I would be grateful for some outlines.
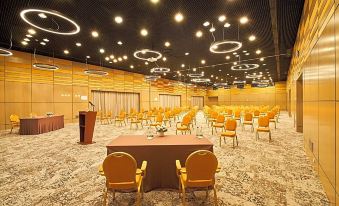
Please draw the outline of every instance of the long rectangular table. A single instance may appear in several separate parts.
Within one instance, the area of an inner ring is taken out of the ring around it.
[[[192,135],[167,135],[164,137],[156,137],[152,140],[148,140],[145,135],[121,135],[110,142],[107,146],[107,155],[114,152],[125,152],[131,154],[136,159],[139,169],[143,160],[148,161],[147,170],[147,175],[144,181],[144,189],[146,192],[155,189],[178,189],[178,179],[176,175],[176,171],[175,160],[180,160],[182,165],[184,165],[187,158],[191,153],[197,150],[208,150],[213,152],[213,144],[208,139],[204,138],[199,139]]]
[[[44,133],[64,128],[64,115],[53,115],[55,116],[45,117],[24,118],[20,118],[20,135],[35,135]]]

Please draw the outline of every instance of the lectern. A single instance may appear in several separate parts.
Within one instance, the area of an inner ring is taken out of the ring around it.
[[[93,139],[93,135],[96,119],[97,112],[95,111],[80,111],[79,114],[79,118],[80,136],[80,144],[90,144],[95,143],[91,140]]]

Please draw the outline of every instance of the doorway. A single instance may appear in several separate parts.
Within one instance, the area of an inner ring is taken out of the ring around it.
[[[296,127],[297,125],[296,131],[302,133],[303,131],[303,74],[301,74],[297,80],[296,83],[297,96],[296,98],[297,102],[296,115]]]

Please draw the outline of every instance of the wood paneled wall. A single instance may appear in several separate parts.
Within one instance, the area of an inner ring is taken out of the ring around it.
[[[306,0],[297,38],[294,49],[294,53],[290,67],[287,85],[287,91],[291,91],[291,97],[288,101],[291,107],[291,113],[295,119],[296,113],[296,104],[297,100],[296,81],[301,74],[303,75],[303,125],[305,149],[311,159],[328,196],[330,201],[334,205],[339,205],[339,100],[339,7],[338,9],[339,0]]]
[[[286,82],[276,82],[275,86],[264,88],[259,88],[251,87],[250,85],[246,85],[244,89],[233,88],[229,89],[223,89],[211,90],[211,89],[207,91],[207,105],[212,105],[216,104],[221,105],[269,105],[273,106],[276,105],[280,105],[281,110],[286,110],[287,104]]]
[[[163,79],[150,83],[145,82],[142,74],[133,73],[107,68],[84,64],[61,59],[55,59],[43,56],[36,55],[35,58],[32,54],[16,51],[12,51],[14,55],[9,57],[0,56],[0,129],[8,129],[10,124],[9,117],[12,114],[17,114],[22,117],[29,116],[30,112],[39,115],[44,115],[48,112],[52,112],[56,114],[64,114],[66,123],[78,121],[77,117],[79,110],[88,110],[88,100],[92,99],[91,94],[91,90],[99,90],[140,93],[140,108],[148,109],[150,107],[159,106],[159,94],[172,94],[181,95],[181,102],[182,106],[190,105],[191,96],[206,96],[206,90],[202,88],[187,87],[175,81]],[[57,65],[61,69],[54,71],[49,71],[39,70],[32,67],[33,62],[48,63]],[[85,69],[102,69],[108,72],[108,76],[89,76],[83,73]],[[87,100],[80,97],[88,96]]]

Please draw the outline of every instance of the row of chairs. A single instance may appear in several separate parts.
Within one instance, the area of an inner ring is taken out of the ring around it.
[[[122,152],[115,152],[107,156],[103,162],[103,164],[99,166],[99,174],[105,176],[106,180],[106,186],[104,196],[104,205],[107,205],[107,196],[108,192],[113,192],[113,202],[115,199],[115,193],[118,191],[130,191],[132,190],[137,191],[136,205],[139,206],[144,193],[143,188],[143,181],[147,175],[147,161],[143,161],[141,167],[138,169],[136,161],[130,154]],[[176,167],[176,174],[179,179],[179,195],[182,199],[183,205],[186,205],[186,193],[187,189],[206,189],[206,195],[208,195],[208,190],[213,188],[214,194],[214,204],[217,205],[217,194],[215,184],[215,174],[219,172],[220,170],[216,156],[212,152],[205,150],[199,150],[190,154],[186,160],[184,168],[179,160],[174,161]]]

